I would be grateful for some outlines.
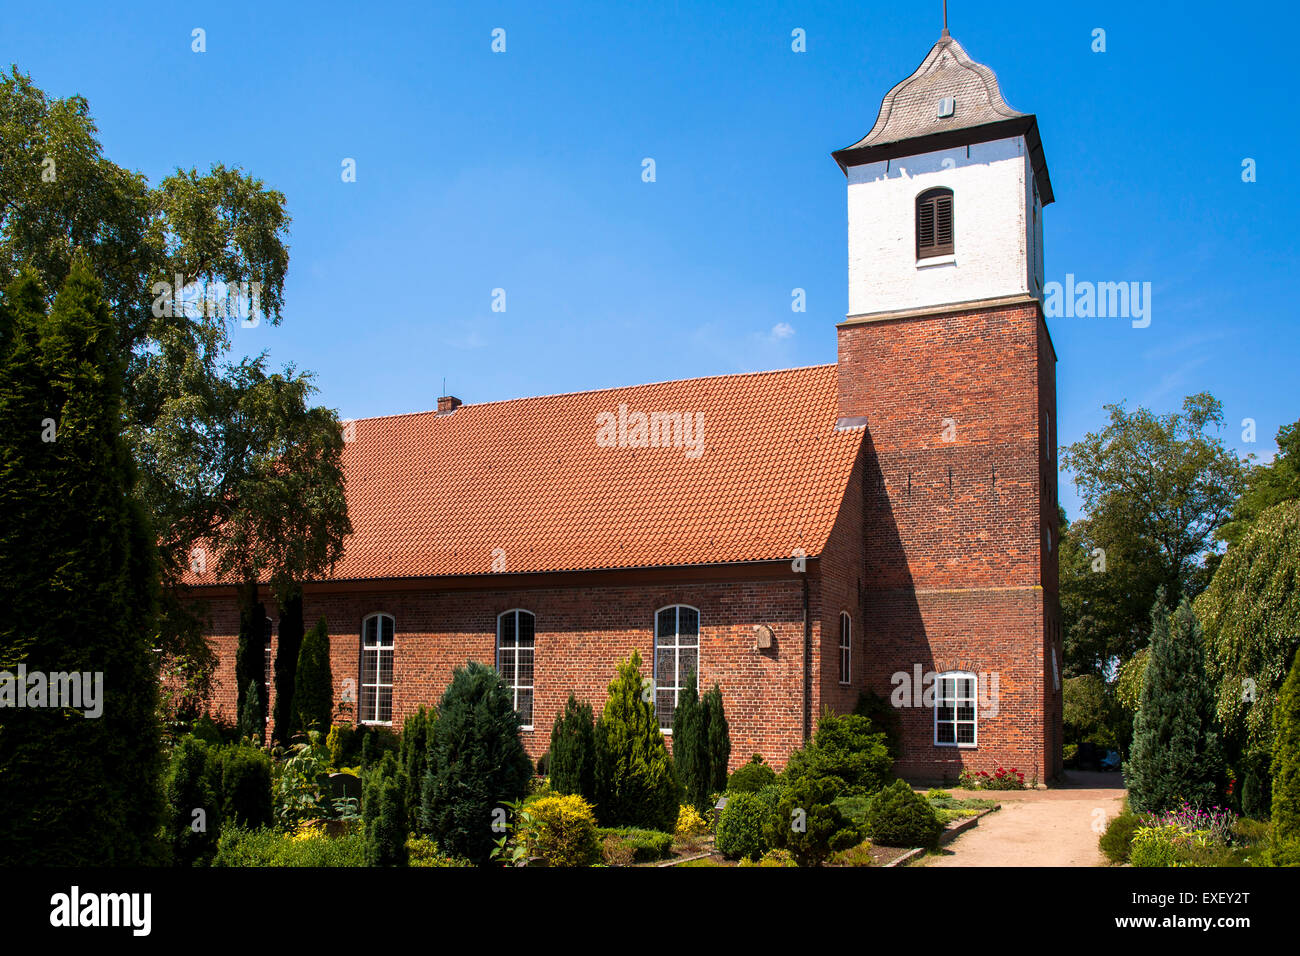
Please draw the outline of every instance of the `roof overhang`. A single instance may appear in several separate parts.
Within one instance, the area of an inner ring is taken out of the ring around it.
[[[1019,136],[1024,136],[1042,205],[1046,206],[1055,201],[1035,114],[1027,114],[992,123],[955,129],[929,135],[867,146],[845,148],[833,152],[832,156],[845,174],[850,167],[885,161],[900,157],[918,155]]]

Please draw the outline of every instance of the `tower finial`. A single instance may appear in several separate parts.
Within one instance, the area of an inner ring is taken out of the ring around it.
[[[944,21],[942,35],[944,37],[950,36],[948,25],[948,19],[947,0],[943,0],[943,19]]]

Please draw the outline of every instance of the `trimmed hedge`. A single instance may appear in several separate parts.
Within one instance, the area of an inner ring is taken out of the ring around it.
[[[775,783],[777,775],[769,765],[763,762],[761,756],[755,755],[751,762],[741,766],[731,774],[727,782],[727,793],[752,792],[757,792]]]
[[[770,800],[760,793],[740,792],[729,796],[727,804],[722,811],[717,830],[716,843],[717,850],[732,859],[740,857],[757,860],[763,856],[771,847],[766,835],[767,826],[775,811]]]
[[[878,845],[900,847],[917,847],[934,848],[944,828],[928,801],[917,793],[902,779],[898,779],[871,798],[867,811],[867,829],[870,839]]]

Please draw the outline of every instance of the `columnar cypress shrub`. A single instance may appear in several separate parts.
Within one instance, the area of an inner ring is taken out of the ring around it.
[[[1214,718],[1214,695],[1206,677],[1201,629],[1188,601],[1184,600],[1171,615],[1165,609],[1162,591],[1152,611],[1153,628],[1140,705],[1134,721],[1134,736],[1129,760],[1123,766],[1131,807],[1139,812],[1159,812],[1187,802],[1205,807],[1215,802],[1223,775],[1222,753]]]
[[[261,708],[259,691],[255,680],[250,682],[245,694],[243,708],[240,712],[237,732],[240,739],[251,739],[256,745],[260,746],[264,743],[265,731],[265,722],[264,713]]]
[[[180,740],[174,749],[164,784],[167,811],[166,830],[170,843],[173,864],[180,866],[206,865],[215,853],[222,820],[221,769],[216,750],[190,735]],[[269,778],[267,796],[269,802]]]
[[[389,751],[368,774],[363,797],[362,814],[365,833],[366,863],[370,866],[405,866],[408,861],[407,841],[408,835],[407,807],[405,799],[406,780],[395,756]]]
[[[304,638],[298,658],[297,670],[295,676],[295,708],[300,726],[307,729],[315,729],[326,735],[332,723],[333,713],[333,681],[330,663],[330,646],[326,620],[323,616]]]
[[[301,592],[297,591],[284,599],[280,606],[278,642],[274,664],[276,699],[273,717],[274,737],[276,743],[286,747],[298,729],[294,704],[297,663],[305,633]]]
[[[1297,652],[1274,709],[1274,748],[1272,762],[1272,825],[1273,861],[1275,865],[1300,865],[1300,652]]]
[[[495,670],[475,661],[456,669],[439,705],[437,721],[433,728],[421,797],[421,826],[445,852],[481,864],[488,860],[498,834],[492,828],[497,819],[494,811],[525,796],[533,767],[519,739],[520,722],[509,687]]]
[[[721,692],[716,682],[705,695],[702,702],[703,717],[709,757],[709,777],[708,790],[712,793],[720,793],[726,790],[729,763],[731,752],[731,742]]]
[[[630,659],[619,664],[617,678],[609,686],[609,697],[595,729],[596,747],[596,812],[603,827],[642,827],[670,832],[674,829],[680,805],[681,790],[659,726],[652,694],[643,690],[639,653],[634,650]]]
[[[421,706],[417,712],[406,716],[400,740],[399,761],[405,780],[404,797],[409,815],[414,820],[419,820],[421,807],[420,790],[427,767],[428,750],[437,716],[437,711]]]
[[[98,280],[77,260],[47,317],[40,285],[26,275],[7,287],[0,310],[0,608],[0,670],[38,674],[89,674],[91,682],[79,706],[53,708],[35,684],[8,687],[8,693],[24,692],[35,706],[5,710],[0,733],[0,786],[5,810],[0,815],[0,860],[35,865],[142,865],[159,860],[163,770],[156,665],[152,649],[158,578],[156,539],[134,494],[135,475],[122,424],[125,361],[119,331],[105,306]]]
[[[711,774],[707,716],[695,690],[695,674],[688,675],[686,686],[680,693],[673,723],[673,760],[677,775],[684,792],[684,801],[704,815],[710,811],[712,804],[710,798]]]
[[[570,693],[563,712],[557,717],[552,729],[548,768],[551,791],[561,794],[575,794],[590,802],[595,798],[595,726],[593,710],[589,703],[577,701],[575,695]]]

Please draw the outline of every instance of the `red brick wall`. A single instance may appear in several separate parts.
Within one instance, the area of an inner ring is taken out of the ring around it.
[[[935,746],[932,710],[926,706],[903,709],[904,755],[897,770],[911,777],[940,779],[963,768],[991,770],[1000,763],[1045,780],[1059,771],[1059,693],[1053,689],[1050,660],[1051,618],[1056,612],[1056,551],[1046,552],[1042,529],[1047,522],[1055,533],[1054,465],[1044,448],[1043,430],[1048,413],[1055,423],[1054,360],[1037,303],[840,326],[839,335],[840,416],[866,418],[862,505],[865,543],[863,632],[867,643],[868,683],[881,695],[893,692],[893,674],[958,669],[999,675],[998,716],[981,716],[975,749]]]
[[[789,580],[732,583],[454,592],[382,590],[342,593],[310,589],[304,599],[304,622],[309,629],[323,614],[331,636],[331,662],[337,695],[342,680],[350,675],[359,682],[360,622],[372,612],[390,613],[395,619],[393,727],[420,706],[437,704],[455,669],[469,660],[495,663],[496,615],[514,607],[536,614],[534,730],[522,736],[534,760],[548,750],[551,727],[571,690],[600,712],[619,661],[640,650],[643,676],[652,676],[654,612],[661,607],[681,602],[701,610],[700,689],[719,683],[730,727],[733,768],[758,752],[779,767],[803,738],[803,637],[802,582],[792,570]],[[227,720],[234,720],[234,660],[238,623],[233,597],[209,601],[212,613],[211,635],[220,658],[213,708]],[[777,640],[772,651],[757,651],[753,627],[759,622],[772,626]]]

